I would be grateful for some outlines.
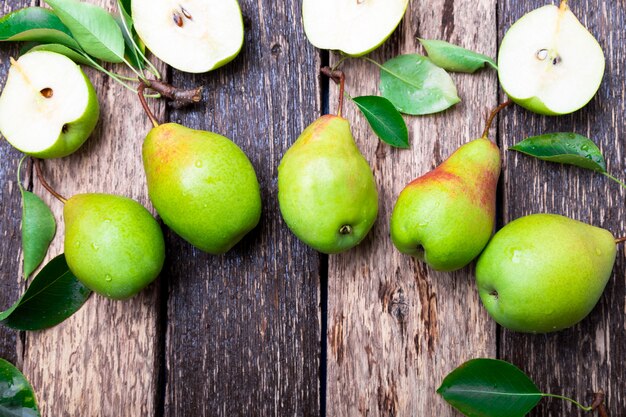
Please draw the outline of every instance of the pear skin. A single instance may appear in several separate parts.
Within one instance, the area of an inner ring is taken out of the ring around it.
[[[611,275],[616,256],[616,244],[613,235],[606,230],[562,216],[550,214],[535,214],[518,219],[508,224],[495,235],[477,262],[476,279],[481,300],[491,316],[501,325],[511,330],[520,332],[543,333],[556,331],[573,326],[587,316],[598,302]]]
[[[143,159],[150,199],[165,224],[181,237],[199,249],[215,255],[227,252],[258,224],[261,214],[260,188],[253,166],[243,151],[229,139],[216,133],[191,129],[174,123],[160,125],[150,131],[143,144]]]
[[[370,166],[360,152],[354,140],[347,120],[337,116],[328,115],[320,118],[307,127],[291,148],[284,155],[278,169],[278,198],[283,218],[293,233],[304,242],[320,252],[330,254],[343,252],[359,244],[365,237],[376,220],[378,212],[378,195],[373,175]]]
[[[500,153],[498,147],[488,139],[480,138],[462,146],[437,168],[411,182],[401,193],[394,208],[391,219],[391,236],[394,244],[401,252],[422,259],[434,269],[440,271],[453,271],[464,267],[477,257],[490,239],[495,225],[496,194],[501,165]]]
[[[114,299],[125,299],[133,296],[152,282],[159,274],[164,263],[165,253],[165,245],[161,228],[150,212],[134,200],[124,197],[106,194],[78,194],[69,199],[64,207],[65,235],[64,245],[66,260],[71,271],[85,286],[102,295]]]

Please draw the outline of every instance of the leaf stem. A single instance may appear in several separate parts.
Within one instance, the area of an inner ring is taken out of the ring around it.
[[[482,136],[483,138],[487,138],[491,127],[494,120],[500,111],[514,103],[511,101],[513,100],[507,100],[507,101],[499,105],[494,109],[491,112],[487,120],[485,129],[484,130]]]
[[[88,54],[84,53],[83,52],[83,56],[92,63],[93,66],[98,70],[104,73],[110,77],[115,81],[127,89],[133,92],[134,93],[138,92],[137,91],[129,85],[123,81],[115,74],[107,70],[90,57]]]
[[[52,195],[58,200],[64,204],[67,202],[67,199],[54,190],[48,183],[45,179],[42,173],[41,166],[41,159],[34,159],[34,164],[37,176],[43,187]]]
[[[584,411],[591,411],[593,410],[592,406],[587,407],[570,398],[563,396],[554,394],[542,393],[541,394],[542,397],[546,397],[555,398],[567,401],[573,404]]]
[[[322,74],[327,76],[331,79],[337,84],[339,84],[339,92],[338,107],[337,116],[342,117],[343,108],[345,91],[345,72],[338,70],[333,70],[329,67],[324,67],[320,70]]]
[[[622,187],[625,189],[626,189],[626,184],[620,180],[613,176],[607,172],[601,172],[602,174],[603,175],[612,180],[616,182]]]
[[[352,57],[347,56],[343,56],[337,63],[335,63],[331,69],[333,72],[337,70],[342,63],[351,58]]]
[[[145,89],[147,85],[142,82],[139,85],[137,92],[139,99],[144,110],[155,128],[159,126],[159,125],[158,121],[148,105],[144,94]]]

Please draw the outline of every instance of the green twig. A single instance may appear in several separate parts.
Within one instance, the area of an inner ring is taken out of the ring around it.
[[[591,406],[588,407],[583,405],[572,399],[564,396],[553,394],[541,393],[541,397],[546,397],[555,398],[567,401],[573,404],[578,407],[584,411],[592,411],[594,408]]]
[[[351,58],[352,57],[346,56],[344,56],[336,63],[335,64],[331,69],[333,72],[337,70],[342,63]]]

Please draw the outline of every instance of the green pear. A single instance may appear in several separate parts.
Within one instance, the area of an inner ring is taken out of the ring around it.
[[[94,130],[99,118],[99,105],[93,85],[78,65],[63,55],[46,51],[36,51],[27,53],[12,63],[5,86],[0,97],[0,130],[7,140],[17,149],[29,155],[39,158],[60,158],[68,155],[80,148]]]
[[[495,235],[477,262],[476,277],[480,297],[490,315],[501,325],[509,329],[520,332],[545,333],[559,330],[573,326],[587,316],[597,303],[611,275],[616,256],[616,244],[613,235],[608,231],[563,216],[548,214],[535,214],[518,219],[508,224]]]
[[[373,175],[369,164],[361,154],[353,138],[348,120],[338,116],[327,115],[320,118],[307,127],[290,149],[284,155],[278,169],[278,198],[283,218],[293,233],[308,245],[321,252],[331,254],[343,252],[359,244],[367,234],[375,222],[378,212],[378,195]]]
[[[190,129],[174,123],[160,125],[151,130],[143,143],[143,159],[150,199],[164,222],[176,233],[196,247],[211,254],[221,254],[227,252],[259,223],[261,212],[260,188],[253,166],[243,151],[229,139],[215,133]]]
[[[163,235],[159,225],[148,210],[134,200],[124,197],[106,194],[78,194],[66,201],[64,209],[65,231],[65,255],[70,270],[85,286],[102,295],[114,299],[124,299],[132,297],[156,279],[162,268],[165,256],[165,247]]]
[[[486,138],[480,138],[462,146],[444,162],[434,170],[418,178],[406,186],[398,198],[391,217],[391,236],[394,244],[401,252],[422,259],[435,270],[444,271],[453,271],[464,267],[477,257],[488,242],[492,234],[495,222],[496,198],[496,190],[501,168],[501,161],[498,147]]]

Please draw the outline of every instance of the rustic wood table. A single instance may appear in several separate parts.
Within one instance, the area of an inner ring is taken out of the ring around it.
[[[454,274],[437,273],[394,249],[389,238],[389,215],[396,197],[407,182],[436,166],[460,145],[480,135],[487,111],[505,99],[494,71],[486,70],[474,76],[453,74],[463,101],[452,109],[436,116],[408,118],[412,149],[397,150],[378,142],[351,103],[344,114],[351,121],[357,142],[374,170],[380,193],[381,213],[372,233],[359,248],[338,256],[322,256],[304,245],[291,234],[280,217],[277,202],[277,166],[282,155],[309,123],[335,108],[337,88],[319,75],[319,68],[338,57],[310,46],[303,33],[300,1],[240,0],[246,27],[245,47],[235,61],[218,71],[196,76],[167,69],[168,80],[179,86],[206,85],[205,102],[181,111],[155,104],[158,118],[227,135],[245,150],[258,172],[264,205],[261,225],[225,256],[214,257],[198,251],[166,229],[167,261],[160,280],[134,299],[118,303],[94,295],[76,315],[59,326],[43,332],[19,333],[0,327],[0,356],[18,364],[34,385],[44,417],[245,416],[458,416],[435,392],[444,375],[464,361],[476,357],[503,358],[521,367],[545,390],[590,402],[592,390],[605,389],[611,417],[626,414],[626,288],[624,250],[620,249],[613,277],[598,307],[581,324],[550,336],[510,333],[494,324],[478,300],[471,267]],[[503,112],[491,136],[504,149],[527,136],[556,131],[574,131],[594,139],[602,149],[612,172],[624,179],[626,166],[625,84],[626,2],[579,0],[570,5],[599,41],[607,55],[607,72],[599,94],[584,110],[561,118],[540,117],[513,106]],[[88,72],[99,93],[103,116],[93,137],[73,156],[44,163],[48,180],[66,196],[81,192],[111,192],[131,196],[149,207],[140,155],[141,143],[150,125],[135,97],[103,75]],[[542,212],[565,214],[624,235],[624,192],[616,184],[588,171],[543,163],[503,150],[504,167],[499,189],[498,225],[527,214]],[[444,39],[494,57],[504,32],[517,18],[546,2],[505,0],[413,0],[399,30],[372,57],[380,62],[401,53],[422,52],[416,37]],[[21,203],[15,178],[19,153],[1,141],[0,244],[0,309],[13,303],[25,286],[19,276]],[[346,61],[347,90],[353,96],[377,92],[378,70],[366,61]],[[580,415],[563,402],[544,400],[531,416]],[[2,45],[0,52],[0,79],[4,84],[10,57],[18,54],[17,46]],[[1,13],[44,2],[33,0],[2,0]],[[47,195],[37,181],[30,181],[36,193],[44,197],[61,219],[62,206]],[[62,224],[49,254],[62,253]],[[90,0],[114,10],[114,0]]]

